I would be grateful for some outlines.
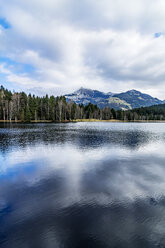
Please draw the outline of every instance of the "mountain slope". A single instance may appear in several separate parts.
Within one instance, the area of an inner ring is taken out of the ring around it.
[[[130,104],[132,108],[145,107],[154,105],[161,104],[164,102],[156,98],[154,98],[147,94],[145,94],[135,90],[131,90],[124,93],[116,94],[115,93],[114,97],[118,97],[120,99],[125,101],[129,104]]]
[[[86,105],[89,103],[96,104],[101,108],[108,106],[115,109],[120,109],[127,110],[135,108],[144,107],[160,104],[162,104],[165,102],[146,94],[140,92],[135,90],[131,90],[123,93],[116,94],[109,92],[110,93],[105,93],[100,91],[82,88],[81,88],[73,93],[65,95],[67,101],[73,101],[78,104],[82,104]]]
[[[112,94],[114,93],[105,93],[95,90],[88,89],[82,88],[81,88],[73,93],[65,95],[66,98],[69,102],[69,100],[73,101],[78,104],[82,104],[87,105],[89,103],[96,104],[100,107],[104,107],[104,106],[108,105],[108,98],[114,95]]]

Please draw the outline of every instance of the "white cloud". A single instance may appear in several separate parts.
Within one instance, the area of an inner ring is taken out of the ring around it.
[[[5,70],[10,70],[10,73],[0,72],[5,74],[7,82],[12,82],[25,89],[35,91],[36,89],[41,93],[48,93],[61,94],[72,91],[82,86],[107,91],[118,92],[134,88],[164,99],[165,91],[165,73],[164,69],[165,63],[165,39],[163,34],[158,38],[153,37],[156,32],[164,32],[165,14],[165,4],[163,0],[146,0],[145,2],[141,0],[128,0],[124,1],[106,0],[99,1],[89,0],[78,1],[74,0],[46,0],[31,0],[27,1],[15,0],[7,0],[0,3],[0,16],[4,17],[11,24],[11,28],[6,30],[1,28],[0,51],[0,56],[9,58],[14,62],[31,65],[34,69],[33,71],[24,71],[20,75],[6,63]]]

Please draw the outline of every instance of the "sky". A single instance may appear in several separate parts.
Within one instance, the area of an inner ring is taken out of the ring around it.
[[[58,95],[70,93],[82,87],[100,90],[106,92],[112,92],[116,93],[134,89],[150,94],[161,99],[165,99],[165,0],[49,0],[0,0],[0,83],[7,88],[34,93],[40,95],[50,94],[48,95]]]

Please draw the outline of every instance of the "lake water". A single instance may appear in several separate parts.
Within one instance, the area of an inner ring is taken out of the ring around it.
[[[1,125],[0,132],[0,248],[108,248],[165,247],[165,123],[69,123],[67,124],[25,124]]]

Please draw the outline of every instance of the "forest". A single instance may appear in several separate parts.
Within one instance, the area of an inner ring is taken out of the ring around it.
[[[29,95],[23,92],[18,93],[9,91],[2,86],[0,88],[0,121],[17,121],[26,122],[37,121],[67,122],[79,119],[88,119],[109,120],[134,121],[160,120],[165,120],[165,106],[164,104],[130,110],[116,110],[107,106],[102,109],[97,106],[90,103],[85,106],[81,104],[77,105],[73,101],[67,102],[64,96],[55,97],[46,95],[46,96],[41,97],[29,94]]]

